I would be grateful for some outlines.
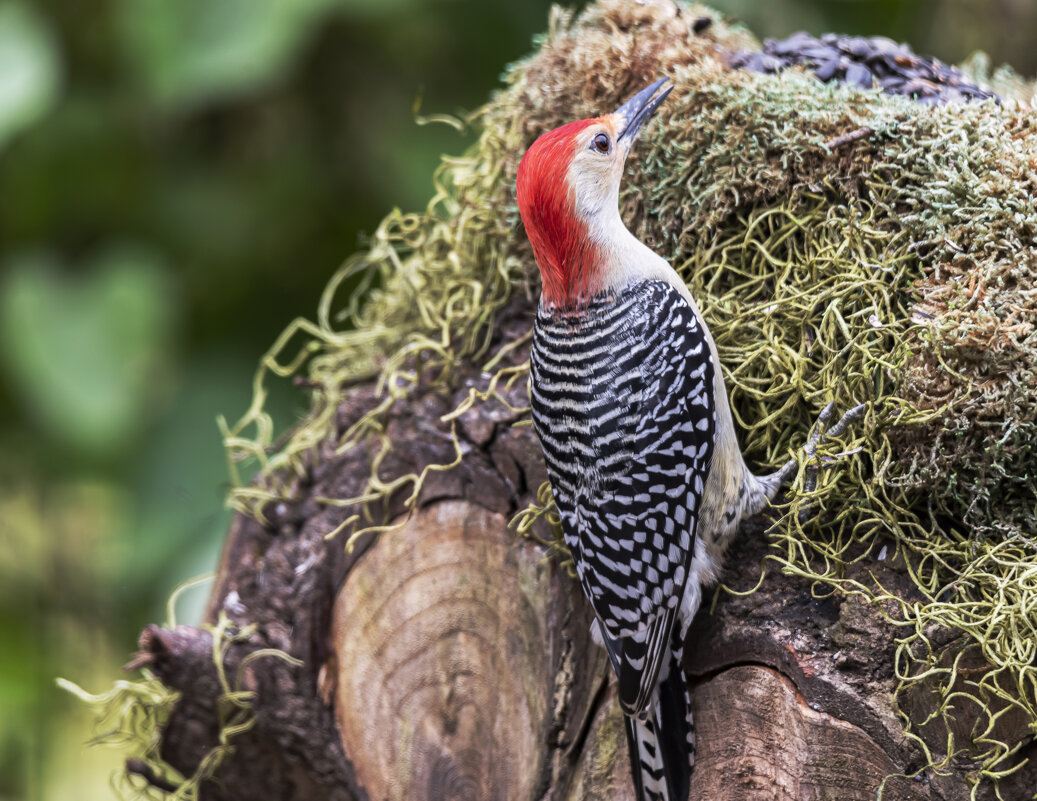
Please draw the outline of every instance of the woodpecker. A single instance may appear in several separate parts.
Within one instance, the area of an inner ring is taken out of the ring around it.
[[[524,154],[517,173],[518,208],[542,278],[530,360],[531,405],[566,543],[572,554],[578,578],[595,616],[593,638],[605,648],[618,681],[618,698],[625,717],[633,780],[639,801],[687,801],[694,758],[694,727],[682,656],[687,630],[701,601],[702,585],[716,581],[723,554],[744,518],[761,512],[798,465],[794,459],[772,474],[757,477],[747,468],[739,448],[716,348],[693,296],[669,263],[630,233],[619,215],[618,194],[625,161],[641,128],[672,90],[663,77],[633,96],[613,113],[566,124],[540,136]],[[837,435],[864,407],[850,411],[828,434]],[[819,434],[815,433],[804,448],[812,456]],[[832,411],[830,404],[820,417],[818,432]]]

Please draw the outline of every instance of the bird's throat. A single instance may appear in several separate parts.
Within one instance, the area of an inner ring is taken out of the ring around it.
[[[600,254],[582,252],[565,263],[556,271],[542,272],[543,281],[542,294],[545,301],[552,305],[569,308],[578,308],[586,305],[604,287],[599,268]]]
[[[602,247],[588,237],[584,225],[574,222],[575,230],[550,242],[536,242],[534,236],[534,250],[542,280],[542,296],[545,303],[562,308],[577,308],[583,306],[605,286],[607,255]]]

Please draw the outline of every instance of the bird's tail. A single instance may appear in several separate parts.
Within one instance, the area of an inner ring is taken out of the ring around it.
[[[688,801],[691,771],[694,763],[694,729],[686,678],[681,664],[679,651],[671,656],[668,674],[659,684],[647,709],[639,716],[625,717],[632,775],[638,801]]]

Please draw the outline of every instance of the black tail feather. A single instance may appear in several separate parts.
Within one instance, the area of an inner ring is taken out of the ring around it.
[[[683,668],[675,659],[667,679],[658,686],[660,718],[658,728],[663,734],[660,739],[673,801],[685,801],[689,798],[691,770],[694,759],[694,739],[689,697]]]
[[[689,801],[691,769],[694,758],[694,738],[689,698],[683,669],[675,657],[672,661],[666,679],[659,685],[647,710],[640,717],[626,717],[626,728],[633,781],[638,801]]]

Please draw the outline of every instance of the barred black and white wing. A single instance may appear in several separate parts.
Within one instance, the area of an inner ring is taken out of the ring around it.
[[[614,295],[600,294],[584,308],[568,311],[540,308],[536,321],[531,359],[533,421],[541,441],[567,544],[572,552],[581,584],[593,607],[619,681],[620,701],[628,715],[645,711],[665,658],[693,557],[697,514],[713,451],[715,428],[712,363],[704,327],[685,298],[666,281],[641,281]]]

